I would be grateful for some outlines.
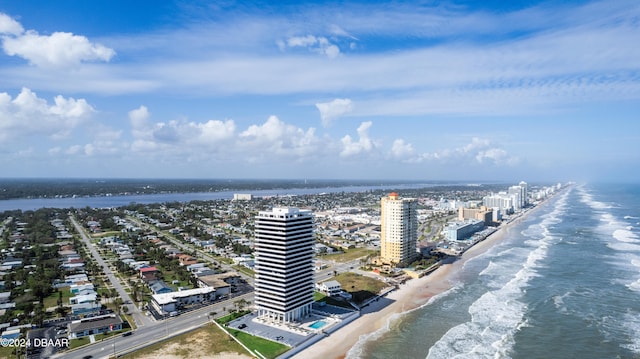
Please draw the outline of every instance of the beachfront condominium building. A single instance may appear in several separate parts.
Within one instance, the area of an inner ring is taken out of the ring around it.
[[[417,200],[412,198],[400,198],[397,193],[393,192],[381,199],[381,261],[386,264],[394,265],[399,264],[407,265],[415,259],[417,254],[416,243],[417,245]]]
[[[294,208],[275,208],[270,211],[260,211],[255,219],[255,304],[259,317],[277,323],[285,323],[298,321],[311,313],[314,290],[314,276],[313,256],[314,252],[313,219],[311,211]]]
[[[529,199],[528,186],[527,182],[523,181],[522,180],[519,184],[519,185],[522,189],[523,202],[523,206],[526,207],[529,203]]]
[[[500,193],[488,195],[483,198],[483,205],[490,208],[494,208],[494,212],[498,211],[503,214],[509,214],[513,213],[516,206],[515,203],[516,199],[515,196],[508,194],[505,192],[498,192]]]

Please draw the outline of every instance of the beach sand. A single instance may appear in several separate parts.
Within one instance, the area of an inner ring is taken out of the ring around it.
[[[327,359],[344,358],[349,350],[357,343],[361,336],[370,334],[388,325],[390,318],[395,314],[399,314],[426,304],[430,298],[444,292],[452,287],[452,281],[459,269],[467,260],[483,253],[496,243],[506,234],[514,223],[503,226],[483,241],[478,243],[467,251],[455,262],[443,265],[435,271],[424,277],[417,279],[413,279],[402,285],[395,291],[385,297],[393,302],[385,306],[385,301],[374,302],[362,310],[359,318],[339,329],[328,337],[314,344],[292,357],[296,359]]]

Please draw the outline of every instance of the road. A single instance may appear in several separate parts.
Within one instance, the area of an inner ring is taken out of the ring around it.
[[[153,323],[147,316],[142,313],[136,305],[135,305],[119,280],[113,273],[106,261],[102,258],[81,225],[76,220],[74,216],[69,216],[70,220],[76,229],[94,259],[102,268],[108,279],[122,300],[124,304],[133,318],[137,326],[139,327]]]

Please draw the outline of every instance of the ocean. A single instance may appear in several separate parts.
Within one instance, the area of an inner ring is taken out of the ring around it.
[[[569,187],[541,205],[520,222],[513,225],[499,242],[482,254],[468,260],[451,278],[451,289],[435,297],[419,308],[392,318],[386,327],[361,339],[348,353],[347,358],[379,359],[400,358],[438,359],[465,358],[640,358],[640,185],[582,184]]]

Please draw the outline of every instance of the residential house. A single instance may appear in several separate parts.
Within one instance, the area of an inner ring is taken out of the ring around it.
[[[94,292],[92,293],[77,295],[73,297],[69,298],[69,302],[72,306],[74,304],[89,303],[93,302],[94,304],[97,300],[97,294]]]
[[[177,256],[179,259],[180,265],[183,266],[187,266],[198,263],[197,262],[197,259],[189,255],[185,254],[181,254]]]
[[[71,311],[72,315],[81,315],[96,314],[100,312],[101,308],[101,304],[89,302],[88,303],[84,303],[76,304],[71,305]]]
[[[320,283],[316,283],[316,287],[318,290],[326,295],[331,296],[336,296],[338,295],[343,291],[339,282],[335,280],[330,280]]]
[[[158,294],[169,293],[174,291],[173,288],[169,287],[165,282],[161,280],[156,280],[158,281],[152,282],[149,285],[150,290],[154,293],[152,294]]]
[[[146,283],[147,283],[158,280],[160,277],[160,271],[154,266],[150,266],[152,267],[143,267],[139,269],[140,276],[142,280]]]

